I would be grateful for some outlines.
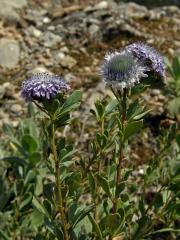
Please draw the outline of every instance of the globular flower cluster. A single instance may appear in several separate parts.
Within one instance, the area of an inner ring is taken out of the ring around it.
[[[101,73],[104,80],[107,86],[113,87],[117,89],[131,88],[136,84],[140,82],[143,78],[148,77],[149,74],[153,73],[157,77],[164,80],[165,76],[165,67],[162,56],[153,48],[149,46],[142,43],[134,43],[127,46],[123,49],[119,51],[114,51],[116,52],[106,54],[103,64],[101,68]]]
[[[134,43],[129,45],[125,47],[125,50],[132,54],[142,62],[149,67],[149,68],[156,76],[162,78],[160,79],[164,79],[165,77],[165,65],[163,59],[163,58],[154,48],[143,43],[139,42],[140,43]]]
[[[37,100],[40,101],[43,99],[51,100],[49,99],[51,99],[60,92],[67,92],[70,88],[70,86],[65,82],[63,78],[56,75],[51,75],[47,73],[39,73],[32,75],[30,78],[22,82],[22,95],[25,99],[27,101]]]
[[[115,51],[117,52],[109,53],[105,56],[105,60],[103,66],[102,64],[101,72],[104,80],[107,86],[117,88],[115,89],[120,89],[129,88],[133,86],[137,83],[139,83],[140,79],[147,76],[146,72],[149,70],[142,64],[131,54],[125,51],[121,52]]]

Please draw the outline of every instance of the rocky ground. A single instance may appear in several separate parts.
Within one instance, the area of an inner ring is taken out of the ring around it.
[[[146,7],[132,2],[128,3],[113,0],[103,1],[88,0],[84,1],[34,0],[14,0],[12,1],[0,0],[0,103],[1,107],[0,112],[0,127],[5,122],[9,122],[13,123],[14,127],[18,126],[18,118],[22,116],[26,111],[25,103],[21,98],[19,92],[19,88],[21,81],[34,72],[49,71],[63,75],[73,88],[84,88],[84,104],[82,107],[85,113],[93,106],[94,99],[105,92],[104,85],[101,83],[99,75],[99,67],[105,52],[115,48],[119,48],[134,41],[143,41],[154,46],[171,59],[175,55],[180,55],[180,9],[176,6],[166,6],[150,9]],[[159,90],[152,90],[148,95],[144,96],[145,100],[155,107],[156,111],[163,112],[163,105],[165,102],[165,97],[161,94]],[[86,121],[86,113],[84,119],[82,119],[82,126]]]

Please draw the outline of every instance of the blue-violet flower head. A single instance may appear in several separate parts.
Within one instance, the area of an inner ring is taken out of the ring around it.
[[[49,100],[59,93],[62,92],[67,92],[70,88],[70,86],[65,82],[63,78],[57,75],[51,75],[47,73],[38,73],[33,75],[22,83],[22,89],[21,93],[23,97],[24,97],[26,101],[30,101],[34,100],[41,101],[42,99],[46,99]]]
[[[141,63],[131,54],[125,51],[122,52],[116,51],[115,52],[106,54],[104,63],[103,64],[101,68],[101,72],[103,79],[105,82],[107,86],[117,89],[121,90],[125,88],[130,88],[132,87],[139,82],[142,78],[147,77],[146,71],[147,73],[148,69]]]
[[[157,51],[152,47],[143,43],[139,42],[125,46],[125,51],[127,51],[132,54],[140,61],[145,65],[149,67],[149,69],[155,76],[160,77],[163,81],[165,78],[165,66],[163,58],[158,51]]]

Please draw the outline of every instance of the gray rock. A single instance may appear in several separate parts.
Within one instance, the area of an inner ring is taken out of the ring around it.
[[[103,1],[99,2],[98,4],[96,4],[94,8],[97,10],[107,9],[109,5],[107,1]]]
[[[40,38],[42,35],[42,31],[41,31],[33,26],[31,26],[27,29],[27,33],[28,32],[30,36],[32,36],[36,38]]]
[[[11,98],[15,99],[16,98],[15,94],[16,96],[15,91],[15,86],[9,82],[6,82],[2,85],[5,90],[5,95],[4,93],[5,97],[6,97],[10,99],[13,99]]]
[[[150,10],[148,14],[150,16],[148,16],[150,20],[158,20],[162,18],[162,17],[166,15],[165,11],[161,9],[159,10]]]
[[[68,55],[64,57],[60,62],[60,64],[64,67],[66,67],[70,69],[77,64],[76,58],[75,60],[73,57],[72,57]]]
[[[89,28],[89,32],[92,38],[93,36],[93,38],[96,37],[100,29],[100,27],[98,25],[94,24],[92,24]]]
[[[22,111],[22,106],[19,104],[13,104],[11,107],[11,112],[18,114],[20,114]]]
[[[141,18],[145,17],[148,12],[148,9],[144,6],[142,6],[138,4],[131,2],[127,4],[126,7],[126,14],[130,17]]]
[[[4,6],[3,8],[0,4],[0,17],[11,22],[18,22],[20,19],[19,14],[14,10],[12,10],[14,9],[5,5]]]
[[[122,23],[124,24],[120,24],[120,31],[125,32],[132,35],[132,36],[143,37],[149,37],[151,36],[147,34],[149,33],[146,34],[138,30],[134,27],[127,23]]]
[[[62,6],[62,1],[60,0],[51,0],[52,8],[55,9]]]
[[[180,14],[180,10],[179,7],[175,6],[166,6],[161,8],[164,9],[168,15],[172,16],[172,14],[178,14],[179,15]]]
[[[49,48],[54,46],[62,41],[62,38],[58,35],[55,34],[51,32],[46,32],[42,38],[43,43],[44,41],[43,45],[46,47],[50,47]]]
[[[2,38],[0,41],[0,65],[4,67],[10,68],[14,68],[18,62],[19,61],[20,49],[18,42],[14,40],[10,39]]]
[[[77,81],[77,77],[70,73],[69,73],[64,76],[65,80],[69,83],[76,83]]]
[[[55,31],[55,26],[51,25],[47,27],[47,30],[50,31]]]
[[[4,18],[4,19],[12,21],[17,21],[15,22],[19,21],[20,18],[18,13],[17,10],[23,8],[21,7],[25,7],[27,5],[27,1],[25,0],[13,0],[9,1],[5,0],[0,0],[0,17]]]
[[[45,23],[43,23],[43,18],[44,20],[46,13],[47,15],[47,10],[43,9],[26,9],[26,14],[25,18],[30,21],[36,24],[37,27],[43,27],[41,26]]]
[[[85,7],[85,12],[89,12],[101,10],[107,9],[109,5],[107,1],[102,1],[100,2],[94,6],[88,6],[86,9]]]

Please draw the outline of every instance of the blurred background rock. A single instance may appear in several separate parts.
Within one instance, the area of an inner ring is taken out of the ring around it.
[[[179,1],[175,0],[148,0],[131,2],[126,0],[122,1],[116,0],[100,1],[94,0],[71,0],[67,1],[59,0],[11,0],[13,1],[0,0],[0,82],[13,81],[21,82],[24,77],[40,68],[59,73],[67,74],[71,73],[80,79],[75,83],[80,86],[82,81],[89,82],[89,80],[85,81],[86,77],[97,80],[98,72],[98,66],[105,51],[115,48],[119,48],[130,42],[140,40],[156,46],[160,50],[171,57],[175,54],[179,55],[180,49],[180,41],[179,37],[180,27],[180,18]]]

